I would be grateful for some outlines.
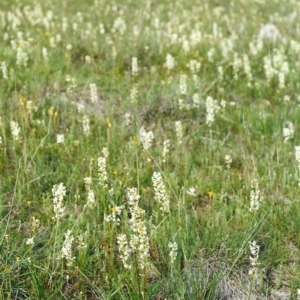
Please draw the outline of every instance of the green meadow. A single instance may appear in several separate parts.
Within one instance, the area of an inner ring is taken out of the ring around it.
[[[196,0],[118,0],[64,0],[2,0],[0,7],[0,299],[113,299],[148,299],[154,300],[209,299],[213,300],[300,299],[300,75],[300,2],[295,0],[238,0],[234,1]]]

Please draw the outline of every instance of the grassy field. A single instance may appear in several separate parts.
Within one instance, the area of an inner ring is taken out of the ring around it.
[[[0,164],[0,299],[222,299],[300,299],[299,249],[300,245],[300,31],[300,2],[271,0],[217,1],[212,0],[148,1],[129,0],[61,1],[56,0],[14,1],[3,0],[0,4]]]

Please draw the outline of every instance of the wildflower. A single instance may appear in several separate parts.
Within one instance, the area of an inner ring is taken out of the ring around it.
[[[181,97],[178,101],[178,106],[180,110],[184,109],[185,105],[184,106],[183,100]]]
[[[214,121],[214,116],[215,108],[214,101],[212,97],[208,96],[206,100],[206,124],[208,124],[208,126],[212,126],[211,125]]]
[[[187,65],[187,66],[192,74],[193,74],[197,73],[200,69],[201,65],[201,63],[196,60],[190,60],[188,64]]]
[[[138,74],[138,62],[137,57],[132,57],[131,67],[131,71],[133,76],[137,76]]]
[[[111,214],[104,217],[105,222],[116,222],[119,226],[120,222],[120,217],[121,213],[124,208],[123,204],[122,206],[115,206],[111,208],[112,213]]]
[[[155,195],[154,198],[159,204],[160,205],[160,209],[162,212],[162,213],[171,211],[170,210],[170,201],[168,196],[166,192],[165,186],[160,172],[154,172],[152,176],[152,181]]]
[[[201,88],[200,87],[200,83],[199,76],[197,74],[193,74],[192,77],[194,83],[194,87],[197,89]]]
[[[119,32],[120,35],[123,35],[125,32],[127,28],[125,21],[122,17],[118,16],[114,21],[113,26],[111,32],[112,30],[112,34],[113,33]]]
[[[103,156],[107,159],[109,155],[109,151],[108,151],[107,147],[103,147],[102,152]]]
[[[34,243],[34,236],[32,237],[27,239],[26,241],[26,245],[33,245]]]
[[[65,212],[65,208],[63,205],[63,198],[65,197],[66,193],[66,188],[63,184],[63,183],[58,184],[60,185],[54,185],[52,189],[53,197],[53,206],[55,217],[52,217],[57,220],[61,218],[64,214]]]
[[[66,49],[67,51],[71,51],[73,48],[72,43],[71,45],[70,43],[66,45]]]
[[[194,197],[198,195],[196,195],[196,191],[195,187],[190,187],[187,191],[187,193],[188,195]]]
[[[100,156],[98,159],[98,170],[99,180],[99,184],[104,187],[107,187],[108,176],[106,168],[106,153],[104,156]]]
[[[130,243],[130,245],[132,252],[136,253],[138,257],[138,265],[140,270],[144,269],[146,265],[146,260],[149,255],[149,241],[148,237],[145,223],[144,219],[145,211],[138,206],[138,201],[140,197],[137,192],[137,188],[127,188],[127,195],[129,207],[131,218],[129,222],[132,233]]]
[[[230,155],[225,155],[225,157],[224,158],[227,169],[230,169],[230,166],[232,162],[232,159]]]
[[[140,196],[137,192],[137,189],[135,188],[127,188],[126,192],[128,200],[128,204],[131,206],[137,206],[138,204],[139,198],[140,200]]]
[[[258,260],[260,247],[261,246],[257,245],[256,241],[252,241],[254,242],[249,242],[250,254],[250,258],[249,256],[251,268],[249,271],[249,275],[251,275],[256,271],[258,264],[259,266]]]
[[[129,243],[125,234],[119,234],[117,237],[117,242],[119,246],[119,252],[120,258],[123,264],[124,268],[131,269],[130,258],[134,254],[138,263],[138,267],[140,271],[144,270],[146,266],[146,262],[149,255],[149,241],[148,237],[145,223],[144,219],[145,211],[138,206],[138,202],[140,198],[136,188],[127,188],[127,194],[129,209],[131,217],[129,221],[131,232],[130,240]],[[118,216],[123,208],[123,206],[118,207],[116,206],[112,208],[112,214],[105,217],[106,222],[118,220]]]
[[[290,121],[286,121],[286,125],[284,126],[287,126],[283,128],[283,132],[284,142],[285,144],[286,142],[294,137],[294,126],[292,122]]]
[[[259,33],[259,38],[262,39],[268,40],[272,42],[274,42],[279,39],[281,38],[281,36],[280,32],[277,27],[273,24],[266,24],[262,26]]]
[[[238,72],[239,70],[242,66],[242,60],[238,57],[238,53],[235,52],[234,54],[234,58],[232,66],[233,66],[233,68],[234,80],[238,80]]]
[[[180,88],[179,86],[180,94],[182,95],[186,95],[187,93],[187,82],[186,84],[187,76],[184,74],[183,73],[180,77]]]
[[[48,56],[48,52],[47,48],[43,47],[42,49],[42,53],[43,57],[46,62],[49,60]]]
[[[58,259],[62,259],[65,258],[67,262],[67,266],[71,266],[73,263],[75,259],[72,254],[72,244],[74,240],[73,234],[72,236],[71,234],[71,230],[68,230],[65,234],[65,239],[62,248],[58,257]]]
[[[13,121],[12,122],[11,120],[10,125],[12,136],[14,141],[16,141],[20,140],[20,132],[21,130],[17,122]]]
[[[28,59],[28,55],[23,49],[19,47],[20,48],[17,48],[16,64],[19,66],[22,66],[27,67]]]
[[[32,215],[31,227],[31,231],[34,232],[39,228],[40,224],[40,220],[36,218],[33,216]]]
[[[182,124],[181,121],[176,121],[175,124],[175,129],[177,138],[177,142],[179,146],[180,145],[182,144],[183,134]]]
[[[215,54],[216,50],[213,48],[212,48],[208,51],[207,55],[208,59],[208,61],[212,63],[214,60],[214,58],[213,58]]]
[[[89,119],[87,115],[84,115],[82,119],[83,132],[85,136],[89,136],[90,134],[90,130]]]
[[[56,138],[56,142],[59,144],[63,144],[64,142],[64,134],[57,134]]]
[[[85,59],[86,64],[91,64],[92,60],[90,56],[88,54],[87,56],[86,54]]]
[[[192,98],[193,102],[193,106],[194,108],[198,108],[200,104],[200,98],[198,93],[194,93],[196,94],[193,94]]]
[[[166,67],[168,71],[170,71],[174,69],[175,67],[175,60],[172,55],[168,53],[166,57]]]
[[[86,190],[89,191],[90,189],[90,187],[92,183],[92,178],[90,177],[85,177],[84,180]]]
[[[30,100],[26,101],[25,110],[26,108],[26,110],[29,114],[32,113],[33,110],[35,110],[36,112],[37,108],[38,107],[35,107],[32,100]]]
[[[140,138],[141,141],[144,149],[147,150],[151,147],[153,139],[154,139],[154,135],[152,131],[148,131],[148,132],[142,127],[139,132]]]
[[[208,193],[207,191],[207,194],[210,198],[213,197],[214,193],[213,191],[209,191]]]
[[[90,208],[94,208],[95,204],[95,195],[93,190],[89,190],[88,193],[87,202],[87,206]]]
[[[261,192],[259,188],[258,181],[259,180],[255,179],[251,181],[251,185],[250,200],[250,212],[257,211],[260,206],[263,199]]]
[[[94,103],[98,101],[97,88],[96,84],[92,83],[88,86],[90,86],[90,98],[92,103]]]
[[[169,254],[170,258],[170,262],[172,266],[173,265],[176,259],[178,250],[178,246],[176,242],[170,242],[169,241],[168,246],[170,250]]]
[[[138,90],[138,85],[136,84],[134,84],[130,92],[130,99],[132,104],[133,102],[133,104],[137,102]]]
[[[282,72],[278,72],[278,79],[279,89],[281,89],[285,88],[285,74]]]
[[[285,95],[283,99],[284,103],[286,103],[290,102],[291,98],[289,95]]]
[[[124,116],[125,120],[126,127],[127,126],[129,126],[130,125],[132,121],[132,117],[130,113],[128,112],[126,112]]]
[[[99,31],[101,35],[105,34],[105,28],[103,23],[100,23],[99,26]]]
[[[220,106],[224,109],[226,108],[227,104],[226,100],[222,99],[220,102]]]
[[[182,47],[184,51],[188,53],[190,50],[190,45],[189,40],[187,40],[185,39],[182,44]]]
[[[0,68],[2,72],[3,79],[8,79],[8,75],[7,66],[5,62],[1,62]]]
[[[121,260],[125,269],[130,269],[131,267],[131,266],[128,262],[131,254],[131,250],[129,246],[128,247],[128,242],[125,234],[119,234],[117,237],[117,244],[119,245],[119,249],[120,257]]]

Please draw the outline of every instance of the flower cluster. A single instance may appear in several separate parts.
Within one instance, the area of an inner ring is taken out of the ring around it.
[[[16,63],[18,66],[22,66],[27,67],[28,61],[29,60],[27,52],[20,47],[18,49],[17,47]]]
[[[131,71],[133,76],[137,76],[138,74],[138,62],[137,57],[132,57],[131,67]]]
[[[154,199],[158,202],[160,206],[160,211],[161,209],[162,213],[167,212],[167,214],[170,210],[170,201],[168,196],[166,192],[165,186],[160,172],[154,172],[152,176],[152,179],[154,191],[155,194]]]
[[[21,130],[17,122],[13,121],[10,122],[10,127],[12,135],[14,141],[19,141],[20,139],[20,132]]]
[[[224,158],[227,169],[231,169],[230,168],[232,161],[232,157],[229,155],[225,155],[225,157]]]
[[[105,222],[116,222],[119,226],[121,219],[120,221],[120,216],[122,211],[124,208],[124,206],[122,205],[120,206],[115,206],[111,208],[112,213],[110,215],[106,215],[104,218]]]
[[[168,71],[173,70],[175,67],[175,60],[172,55],[168,53],[166,56],[166,64],[165,64]]]
[[[148,132],[142,127],[139,132],[140,138],[141,141],[144,149],[147,150],[151,147],[153,139],[154,139],[154,135],[152,131],[148,131]]]
[[[214,117],[215,107],[214,101],[212,97],[208,96],[206,100],[206,124],[207,122],[208,126],[211,126],[214,121]]]
[[[90,128],[89,121],[90,123],[88,116],[86,115],[84,115],[82,119],[83,132],[85,136],[89,136],[90,134]]]
[[[170,242],[169,241],[168,246],[170,250],[169,254],[170,258],[170,264],[173,265],[176,259],[178,250],[178,246],[176,242]]]
[[[119,253],[119,257],[122,262],[125,269],[130,269],[131,267],[131,265],[129,261],[132,252],[128,244],[127,238],[125,234],[119,234],[117,237],[117,241]]]
[[[258,210],[260,206],[263,199],[261,192],[259,188],[258,180],[257,179],[253,179],[251,183],[250,201],[250,210],[251,212],[256,211]]]
[[[90,98],[92,103],[94,103],[98,101],[97,87],[96,84],[92,83],[88,86],[90,86]]]
[[[129,221],[131,232],[130,241],[128,242],[126,237],[124,234],[120,234],[117,239],[119,247],[120,258],[125,268],[130,268],[129,260],[131,255],[136,255],[139,270],[141,271],[145,269],[149,255],[149,239],[147,233],[145,221],[144,219],[145,211],[138,206],[138,202],[140,198],[137,192],[137,188],[127,188],[127,194],[129,210],[131,217]]]
[[[292,122],[290,121],[286,121],[286,124],[284,128],[283,127],[283,131],[284,143],[286,143],[286,142],[294,137],[294,126]]]
[[[93,190],[89,190],[88,192],[87,203],[86,202],[87,207],[92,208],[96,207],[95,206],[95,195]]]
[[[67,266],[71,266],[73,263],[75,259],[75,258],[72,254],[72,246],[74,239],[73,235],[71,235],[71,230],[68,230],[65,234],[65,239],[61,250],[59,254],[58,259],[62,259],[65,258],[67,262]]]
[[[175,129],[177,138],[177,142],[179,146],[180,145],[182,144],[183,134],[182,124],[181,121],[176,121],[175,124]]]
[[[104,187],[107,187],[108,176],[106,168],[107,163],[108,151],[108,150],[105,146],[102,150],[102,152],[103,156],[98,157],[98,170],[99,180],[99,184]]]
[[[260,247],[261,246],[257,245],[256,241],[252,241],[254,242],[249,242],[250,254],[251,254],[249,258],[250,260],[251,269],[249,271],[249,275],[250,275],[254,274],[256,270],[258,265],[259,265],[258,260]]]
[[[61,144],[63,144],[65,140],[64,135],[65,134],[57,134],[56,139],[56,143]]]
[[[197,196],[196,192],[196,188],[194,187],[190,187],[187,191],[187,193],[189,196],[196,197]]]
[[[7,66],[5,62],[1,62],[0,67],[0,68],[2,72],[3,79],[8,79],[8,75]]]
[[[53,207],[55,216],[53,218],[57,220],[58,220],[63,216],[65,212],[65,208],[63,205],[63,200],[66,194],[66,187],[62,184],[64,183],[61,183],[57,185],[54,185],[52,189],[53,197]]]

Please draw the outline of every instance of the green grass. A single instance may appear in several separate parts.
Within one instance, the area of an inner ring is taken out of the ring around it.
[[[4,35],[0,42],[0,62],[6,63],[7,79],[3,67],[0,71],[0,242],[0,299],[225,299],[275,299],[277,293],[283,293],[289,299],[297,299],[297,291],[300,287],[299,258],[300,237],[299,170],[294,147],[299,145],[300,86],[299,81],[299,52],[291,41],[298,43],[299,22],[292,14],[300,9],[298,2],[291,0],[279,5],[277,1],[170,1],[61,1],[38,1],[34,7],[30,1],[6,1],[0,4],[0,26]],[[264,39],[260,47],[257,38],[261,25],[274,22],[283,36],[274,43]],[[61,205],[66,209],[62,217],[55,218],[52,188],[62,183],[67,189]],[[251,184],[254,179],[258,180],[262,200],[257,211],[250,211]],[[255,275],[248,275],[251,268],[249,244],[255,240],[260,247]],[[130,251],[127,263],[132,267],[127,269],[118,243],[121,234],[125,234]],[[108,150],[106,161],[107,180],[100,184],[98,158],[104,157],[103,148]],[[152,180],[153,172],[160,172],[164,181],[159,186],[163,200],[157,199]],[[215,100],[214,119],[210,126],[207,122],[206,99],[210,96]],[[142,127],[154,135],[150,149],[144,149],[140,131]],[[294,135],[284,143],[283,129],[289,120],[294,125]],[[265,61],[268,56],[273,62],[273,76],[268,83],[265,71]],[[135,186],[140,197],[137,203],[130,203],[126,191]],[[278,79],[283,63],[289,64],[284,86],[280,88]],[[90,97],[90,83],[96,84],[98,99],[92,104]],[[62,251],[68,230],[74,239],[62,257]],[[18,63],[17,54],[18,48],[28,55],[27,64]],[[139,69],[137,77],[132,74],[131,57],[137,57]],[[167,70],[166,55],[170,53],[176,62],[174,69]],[[201,62],[201,68],[193,74],[188,66],[191,60]],[[13,137],[11,121],[17,122],[20,128],[19,140]],[[172,264],[169,243],[175,242],[179,248]],[[186,77],[186,95],[180,95],[180,81],[184,73]],[[244,56],[249,58],[252,80],[245,71]],[[122,206],[118,221],[105,221]],[[177,120],[182,123],[182,140],[178,139],[176,125]],[[94,191],[95,203],[89,205],[87,201],[89,190]],[[242,61],[236,74],[233,65],[235,55]],[[169,152],[162,156],[165,140],[170,142]],[[83,118],[88,118],[89,133],[84,132]],[[64,134],[64,143],[57,143],[57,134]],[[199,105],[193,103],[193,94],[199,95]],[[224,155],[230,155],[232,162],[228,167]],[[92,177],[90,187],[85,184],[85,177]],[[189,51],[184,50],[184,41],[189,41]],[[136,99],[132,100],[131,93],[137,87]],[[47,49],[47,60],[43,55],[43,48]],[[78,110],[77,104],[82,104],[83,111]],[[193,187],[195,191],[193,196],[188,190]],[[220,66],[224,77],[218,76]],[[179,104],[179,99],[183,99],[183,109]],[[214,51],[212,59],[207,54]],[[105,33],[99,33],[102,25]],[[288,95],[291,101],[283,101]]]

